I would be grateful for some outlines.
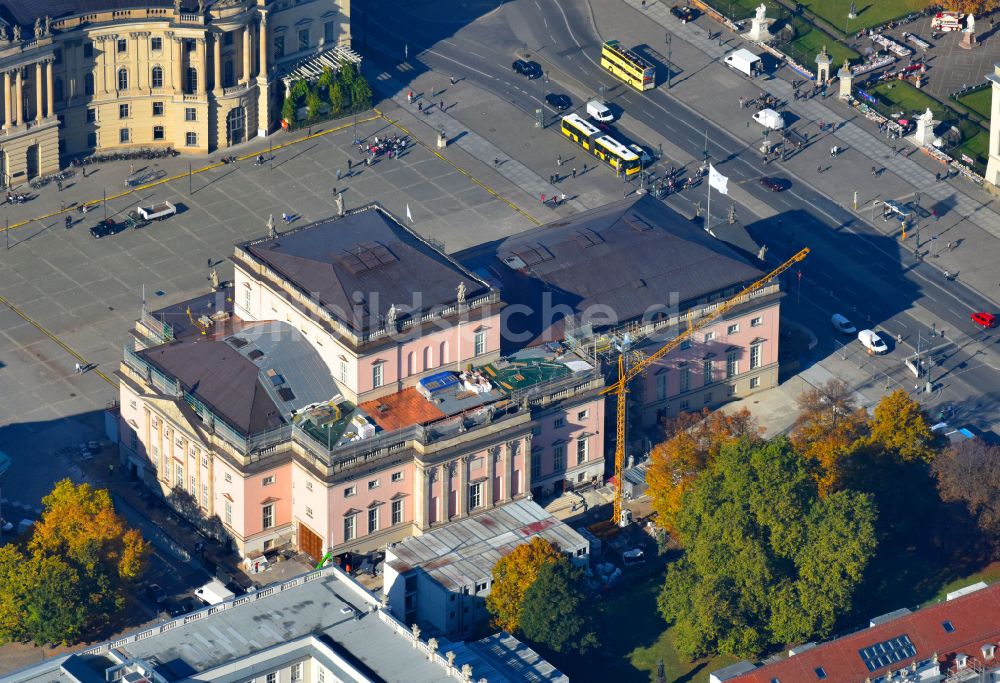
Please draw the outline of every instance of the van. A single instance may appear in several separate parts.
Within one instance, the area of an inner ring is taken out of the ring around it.
[[[606,123],[614,120],[614,117],[610,109],[604,104],[595,100],[590,100],[586,106],[586,111],[588,116],[598,121]]]
[[[234,593],[226,588],[224,584],[218,579],[214,579],[195,591],[195,595],[207,605],[216,605],[236,597]]]

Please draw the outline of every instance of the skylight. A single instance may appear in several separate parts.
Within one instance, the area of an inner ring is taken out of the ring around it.
[[[946,633],[951,633],[955,631],[954,625],[949,621],[945,621],[941,624]]]
[[[895,664],[902,660],[911,658],[916,655],[916,649],[908,635],[901,635],[885,641],[875,643],[859,651],[859,655],[870,672]]]

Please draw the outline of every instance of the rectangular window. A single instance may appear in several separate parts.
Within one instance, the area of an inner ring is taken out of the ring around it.
[[[311,481],[306,481],[305,483],[305,487],[307,491],[313,491],[313,482]]]
[[[750,387],[751,389],[758,388],[760,385],[760,378],[758,377],[754,377],[750,379]]]
[[[329,21],[324,23],[324,43],[328,45],[334,42],[334,30],[335,26],[333,21]]]
[[[565,420],[563,417],[559,417],[554,419],[554,428],[558,429],[564,427],[565,425]]]
[[[265,683],[277,683],[277,673],[275,672],[271,672],[266,675],[266,679]]]
[[[355,538],[356,532],[356,515],[352,514],[344,518],[344,540],[347,542]]]
[[[197,132],[187,132],[185,140],[186,146],[197,146],[198,142]]]
[[[232,477],[230,473],[226,472],[224,475],[224,480],[227,482],[232,482]]]
[[[369,480],[367,486],[368,486],[368,490],[372,490],[376,489],[380,487],[380,479],[372,479],[374,480]]]
[[[685,366],[680,368],[679,389],[681,393],[685,392],[689,390],[690,380],[690,368]]]
[[[577,414],[577,420],[584,420],[588,419],[589,415],[589,410],[582,410],[584,411],[579,411]]]
[[[204,509],[208,507],[208,485],[203,483],[202,490],[202,500],[201,505]]]
[[[162,51],[162,47],[163,43],[162,37],[152,37],[150,41],[150,46],[151,50],[157,52]]]
[[[305,28],[298,31],[298,48],[300,51],[309,49],[310,45],[309,29]]]
[[[691,346],[691,342],[689,338],[685,339],[680,343],[679,348],[681,350],[686,350],[690,348]]]
[[[178,488],[183,488],[184,482],[184,468],[182,464],[176,462],[175,467],[175,475],[174,486]]]
[[[161,101],[157,102],[152,102],[152,112],[153,116],[164,116],[164,103]]]
[[[343,494],[345,498],[351,497],[356,494],[356,486],[345,487]]]
[[[192,473],[189,477],[189,493],[195,495],[197,491],[196,477]]]
[[[311,507],[307,506],[305,508],[305,513],[307,517],[312,518],[313,518],[313,510]]]
[[[727,327],[727,334],[729,335],[733,335],[738,333],[739,331],[739,324],[732,324]]]
[[[317,683],[325,683],[325,671],[322,667],[318,667],[317,676]]]
[[[761,356],[762,358],[761,350],[762,344],[753,344],[750,348],[750,369],[752,370],[761,367]]]
[[[378,531],[379,527],[379,507],[368,509],[368,533],[373,533]]]
[[[377,388],[382,386],[383,382],[383,363],[379,363],[372,366],[372,382],[373,388]]]
[[[577,465],[584,464],[588,459],[588,439],[579,439],[577,442]]]
[[[475,509],[480,507],[483,505],[482,492],[483,486],[482,482],[471,484],[469,496],[469,509]]]
[[[284,36],[276,36],[274,39],[274,53],[276,58],[280,58],[284,56],[284,52],[285,46]]]
[[[403,481],[404,476],[402,471],[398,471],[391,474],[391,481],[394,483],[398,482]]]
[[[751,319],[751,327],[761,327],[763,324],[763,316],[759,316]]]
[[[300,663],[296,663],[291,666],[290,676],[292,683],[296,683],[303,680],[303,665],[300,661]]]
[[[541,455],[537,452],[533,452],[531,458],[531,474],[532,478],[536,478],[540,477],[541,473]]]
[[[164,126],[153,126],[153,140],[164,140],[165,136]]]
[[[274,516],[273,518],[274,509],[273,504],[267,504],[262,507],[262,528],[267,529],[272,527],[274,523]]]
[[[713,376],[713,369],[714,365],[712,359],[703,359],[703,381],[706,386],[714,381]]]
[[[738,351],[731,351],[727,353],[726,378],[732,378],[738,374]]]
[[[120,143],[128,143],[130,139],[130,130],[126,128],[122,128],[124,129],[120,129],[119,139]]]
[[[391,514],[391,522],[393,526],[403,522],[403,500],[396,500],[392,501]]]
[[[269,486],[275,484],[275,479],[274,475],[269,475],[262,478],[261,485],[264,486]]]
[[[232,525],[232,503],[226,499],[224,507],[224,520],[227,525]]]
[[[565,444],[561,444],[553,446],[553,464],[554,470],[557,472],[565,468]]]
[[[346,383],[347,381],[347,364],[346,360],[341,359],[339,366],[340,381]]]
[[[688,411],[689,409],[689,401],[685,400],[680,402],[679,409],[681,411]]]
[[[123,53],[127,52],[127,39],[117,39],[117,53]]]
[[[477,356],[484,354],[487,350],[487,331],[479,331],[475,333],[474,344],[474,354]]]
[[[97,121],[97,108],[88,108],[86,111],[86,123],[93,123]]]
[[[668,384],[667,386],[668,379],[668,373],[665,370],[656,376],[656,396],[657,400],[663,400],[667,398]]]
[[[714,332],[706,332],[704,336],[704,342],[709,342],[713,340],[714,338]]]
[[[191,122],[197,120],[197,109],[193,107],[186,107],[185,110],[185,121]]]
[[[84,44],[84,58],[92,58],[94,53],[93,48],[93,43],[88,42]]]
[[[708,405],[712,402],[713,398],[713,396],[712,392],[708,392],[703,396],[703,401],[704,405]]]

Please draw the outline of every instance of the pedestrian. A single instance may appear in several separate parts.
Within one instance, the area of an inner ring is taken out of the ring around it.
[[[339,182],[340,179],[341,181],[342,175],[342,173],[340,168],[338,167],[336,170],[336,176]]]
[[[134,164],[130,164],[129,169],[129,176],[132,176],[134,172]]]
[[[456,77],[452,75],[450,78],[450,84],[454,86],[456,83]]]
[[[938,182],[939,182],[941,178],[940,176],[941,176],[940,172],[936,172],[935,175],[935,181]]]
[[[352,159],[349,158],[347,161],[349,174],[351,173],[353,164]]]
[[[408,92],[407,96],[408,100],[408,104],[412,104],[413,99],[414,95],[412,91],[413,90],[409,91]]]
[[[211,268],[212,264],[212,259],[208,257],[206,265],[207,268]]]
[[[577,169],[574,167],[572,170],[572,177],[575,178],[577,174]]]
[[[642,10],[645,10],[646,8],[646,0],[642,0],[641,5]]]
[[[499,164],[499,159],[495,157],[493,161],[493,164],[494,168],[497,168]]]
[[[423,107],[422,102],[421,100],[419,103],[418,101],[418,111],[421,112],[423,111]]]
[[[549,182],[550,184],[554,184],[554,180],[555,176],[552,174],[550,174],[549,178]]]
[[[61,180],[57,180],[57,187],[59,192],[61,192],[63,189],[63,185]]]
[[[75,374],[80,374],[80,373],[82,369],[81,365],[78,361],[76,364],[75,362]]]
[[[581,173],[581,175],[586,173],[588,169],[586,162],[583,166]]]
[[[871,171],[871,172],[873,176],[877,176],[877,171],[875,166],[872,166]]]
[[[85,178],[87,177],[87,171],[86,167],[84,167],[80,170],[82,170],[82,177]]]
[[[561,166],[563,162],[561,155],[558,155],[557,158],[557,166]]]
[[[559,203],[561,204],[565,202],[566,200],[566,195],[567,194],[563,193],[560,195],[560,199]]]
[[[820,174],[823,172],[823,169],[821,165],[817,167],[817,173]]]
[[[286,224],[290,223],[290,216],[286,212],[282,212],[282,219]]]
[[[439,107],[442,112],[446,111],[445,110],[445,106],[443,101],[442,99],[439,103]]]
[[[335,185],[331,188],[331,192],[334,197],[336,197],[337,193],[337,189]]]

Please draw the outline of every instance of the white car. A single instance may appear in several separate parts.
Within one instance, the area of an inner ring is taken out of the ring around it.
[[[858,339],[870,355],[878,355],[888,352],[888,347],[882,338],[876,332],[866,329],[858,332]]]
[[[839,332],[845,334],[853,334],[857,332],[857,329],[847,318],[840,314],[833,314],[831,321],[832,326]]]

